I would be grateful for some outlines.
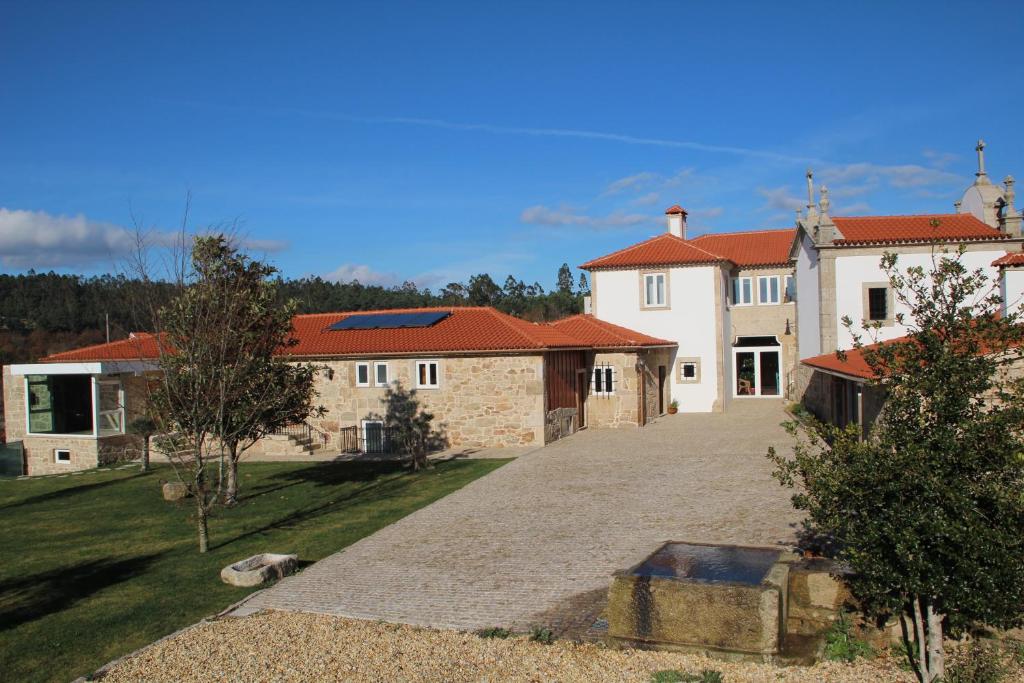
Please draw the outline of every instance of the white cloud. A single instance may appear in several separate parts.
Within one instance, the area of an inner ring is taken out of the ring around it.
[[[713,218],[721,216],[724,212],[724,207],[710,207],[703,209],[697,209],[689,212],[689,217],[694,218]]]
[[[608,184],[602,195],[613,195],[618,194],[624,191],[639,191],[647,187],[661,177],[657,174],[652,172],[642,172],[618,179]]]
[[[832,215],[847,215],[866,214],[871,211],[871,206],[866,202],[857,202],[849,204],[839,204],[834,207],[831,212]]]
[[[767,200],[762,208],[778,210],[785,210],[794,211],[805,207],[806,201],[790,194],[787,186],[773,188],[758,188],[757,192]]]
[[[931,149],[924,149],[921,154],[927,159],[933,167],[941,169],[945,168],[958,159],[959,155],[947,152],[941,152]]]
[[[660,194],[657,192],[651,192],[640,196],[630,201],[630,205],[641,206],[648,206],[656,204],[660,198]]]
[[[915,164],[885,165],[863,162],[850,164],[829,166],[822,169],[818,177],[827,184],[846,183],[865,183],[869,185],[877,185],[884,181],[891,187],[900,189],[957,183],[963,182],[962,176],[936,168],[931,168]]]
[[[626,213],[618,210],[604,216],[591,216],[577,212],[569,206],[565,206],[555,209],[542,205],[536,205],[524,209],[520,217],[521,222],[529,224],[553,226],[577,226],[597,229],[608,228],[626,227],[649,222],[656,220],[648,214]]]
[[[15,210],[0,208],[0,261],[6,266],[14,268],[68,267],[87,265],[106,260],[112,260],[126,256],[135,245],[135,232],[124,227],[110,223],[90,220],[81,214],[74,216],[54,215],[41,211]]]
[[[391,286],[399,283],[399,278],[396,274],[377,271],[364,264],[342,264],[332,271],[324,275],[324,279],[340,282],[349,282],[356,281],[365,285],[372,285]]]
[[[288,242],[280,240],[266,239],[241,238],[238,242],[240,247],[247,250],[271,253],[282,251],[288,247]]]

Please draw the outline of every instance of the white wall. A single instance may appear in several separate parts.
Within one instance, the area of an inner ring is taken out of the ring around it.
[[[839,349],[850,349],[853,344],[853,337],[840,320],[848,315],[854,324],[855,331],[859,330],[864,316],[864,310],[862,284],[868,282],[888,282],[887,278],[880,266],[881,255],[843,255],[840,250],[835,259],[836,287],[837,340]],[[1006,254],[1005,248],[981,251],[968,251],[963,254],[961,261],[968,270],[980,268],[993,278],[998,278],[998,273],[991,265],[992,261]],[[903,273],[908,267],[921,266],[928,272],[932,266],[932,254],[928,253],[900,254],[897,267]],[[905,335],[906,327],[897,324],[878,330],[877,338],[882,341]],[[910,312],[896,300],[893,314]],[[803,347],[803,338],[801,334],[801,359],[808,356]],[[798,302],[803,293],[798,288]],[[800,329],[803,330],[803,318],[800,318]],[[870,342],[869,338],[865,336],[864,342]]]
[[[1019,313],[1024,313],[1024,269],[1016,268],[1004,268],[1002,274],[1000,285],[1000,294],[1004,302],[1003,309],[1004,313],[1008,311]]]
[[[802,237],[796,263],[796,293],[798,352],[800,360],[820,354],[820,321],[819,264],[818,252],[809,236],[805,234]]]
[[[594,299],[594,315],[600,319],[660,338],[678,342],[677,357],[699,357],[701,379],[699,383],[677,383],[678,376],[675,359],[669,371],[672,398],[679,401],[681,412],[710,412],[718,396],[716,327],[715,320],[715,279],[720,270],[716,267],[669,268],[669,309],[640,309],[640,279],[638,270],[593,271],[592,275]]]

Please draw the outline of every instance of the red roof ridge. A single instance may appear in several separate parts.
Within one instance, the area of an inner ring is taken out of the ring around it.
[[[538,348],[546,346],[537,340],[529,337],[516,323],[520,322],[530,324],[529,321],[522,320],[508,314],[503,313],[492,307],[483,307],[491,313],[493,317],[499,321],[508,328],[531,344]]]
[[[795,233],[796,227],[783,227],[781,228],[766,228],[751,230],[732,231],[722,232],[710,232],[695,236],[690,241],[698,240],[707,237],[717,236],[746,235],[765,233],[772,233],[790,231]]]
[[[654,343],[674,344],[673,342],[639,332],[598,318],[592,314],[582,313],[569,316],[550,323],[550,325],[557,327],[575,321],[580,321],[591,327],[615,336],[628,345],[642,345]]]
[[[615,257],[643,247],[655,241],[662,240],[676,241],[685,246],[689,247],[712,257],[713,259],[721,261],[728,261],[728,259],[720,255],[709,251],[699,246],[692,243],[692,240],[685,239],[668,233],[662,233],[632,245],[608,254],[589,260],[579,267],[583,269],[597,261],[601,261]]]
[[[880,215],[856,216],[834,216],[832,220],[839,219],[855,219],[859,220],[874,219],[912,218],[951,217],[968,217],[981,221],[972,214],[966,213],[931,213],[927,214],[902,214]]]

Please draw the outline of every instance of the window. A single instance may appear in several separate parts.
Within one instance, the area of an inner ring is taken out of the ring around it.
[[[416,361],[416,388],[439,388],[439,361]]]
[[[868,287],[868,319],[872,321],[884,321],[888,319],[888,288],[882,287]]]
[[[57,463],[71,463],[71,455],[70,450],[64,449],[54,449],[54,461]]]
[[[697,358],[684,358],[678,360],[678,383],[696,383],[700,382],[700,360]]]
[[[370,370],[369,363],[365,362],[358,362],[356,365],[356,387],[366,387],[370,386]]]
[[[92,436],[94,432],[94,420],[95,414],[92,379],[91,375],[30,375],[26,377],[27,425],[28,434],[54,434]]]
[[[614,368],[607,365],[595,366],[592,371],[592,380],[591,391],[592,395],[607,396],[614,393]]]
[[[643,305],[648,308],[657,307],[663,307],[667,306],[667,294],[666,273],[649,273],[643,275]]]
[[[732,278],[732,299],[733,305],[749,305],[753,303],[752,296],[752,281],[750,277]]]
[[[385,362],[374,363],[374,371],[375,385],[379,387],[386,387],[389,383],[389,373],[388,364]]]
[[[123,433],[124,416],[123,393],[120,382],[101,381],[97,383],[99,401],[98,412],[98,431],[101,436]]]
[[[759,304],[780,304],[779,278],[775,276],[761,276],[758,278],[759,298]]]
[[[785,276],[784,302],[796,302],[796,288],[795,277],[792,275]]]

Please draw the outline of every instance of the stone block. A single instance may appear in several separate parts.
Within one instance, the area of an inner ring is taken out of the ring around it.
[[[185,484],[179,481],[172,482],[167,482],[163,484],[162,489],[163,498],[167,501],[175,501],[183,499],[189,495],[187,487]]]
[[[282,578],[293,572],[297,565],[297,554],[281,554],[265,553],[256,555],[223,568],[221,572],[221,577],[224,582],[233,585],[243,587],[251,587]]]

